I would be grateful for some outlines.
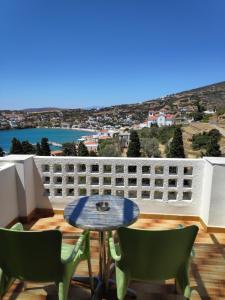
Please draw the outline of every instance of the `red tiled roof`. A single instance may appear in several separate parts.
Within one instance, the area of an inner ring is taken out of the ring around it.
[[[92,141],[85,141],[84,144],[86,145],[90,145],[97,146],[97,143]]]
[[[168,114],[164,116],[167,118],[165,119],[173,119],[174,117],[174,115]]]
[[[155,115],[153,116],[149,116],[148,120],[155,121],[157,118]]]
[[[111,139],[111,137],[107,136],[100,136],[99,139],[102,140],[107,139]]]

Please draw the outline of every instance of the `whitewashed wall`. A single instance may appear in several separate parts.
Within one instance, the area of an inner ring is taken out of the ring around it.
[[[62,208],[70,201],[75,198],[86,195],[98,194],[102,195],[109,194],[127,197],[136,201],[143,212],[199,215],[200,211],[201,191],[204,166],[204,161],[201,159],[189,160],[191,159],[159,159],[137,158],[110,158],[88,157],[35,157],[34,159],[45,189],[45,194],[48,195],[53,207]]]
[[[10,223],[13,219],[17,218],[19,213],[18,204],[17,191],[16,176],[16,172],[15,165],[10,163],[0,162],[0,226],[5,226]]]
[[[225,158],[207,157],[205,161],[207,169],[207,172],[205,172],[205,178],[208,183],[211,178],[211,184],[205,184],[204,188],[209,198],[207,207],[205,206],[208,210],[208,214],[206,210],[208,217],[206,224],[211,226],[225,227]],[[205,198],[203,195],[202,199],[203,207]],[[210,175],[211,172],[211,177]]]
[[[27,216],[36,208],[46,208],[63,209],[69,202],[78,197],[95,194],[111,194],[130,198],[137,202],[142,213],[200,216],[208,226],[225,227],[225,158],[181,159],[116,158],[82,157],[40,157],[29,155],[11,155],[0,159],[0,224],[4,225],[18,216]]]
[[[3,158],[4,162],[9,162],[14,164],[16,169],[16,184],[18,200],[19,216],[26,216],[30,214],[36,207],[36,195],[35,191],[34,172],[34,162],[33,155],[10,155]]]

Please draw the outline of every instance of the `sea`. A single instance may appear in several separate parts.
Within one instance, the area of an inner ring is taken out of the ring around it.
[[[49,141],[61,144],[68,142],[72,142],[77,141],[83,136],[91,135],[95,133],[88,131],[67,129],[53,128],[32,128],[30,129],[16,129],[4,130],[0,130],[0,147],[5,151],[8,153],[10,149],[11,143],[11,141],[14,137],[21,141],[28,140],[31,144],[35,144],[38,142],[40,142],[43,137],[48,137]],[[56,150],[60,149],[60,147],[54,146],[50,146],[52,150]]]

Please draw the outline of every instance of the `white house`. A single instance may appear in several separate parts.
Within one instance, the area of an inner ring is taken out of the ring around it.
[[[170,114],[167,114],[163,111],[158,112],[160,113],[156,113],[152,111],[149,111],[147,122],[147,127],[151,127],[153,124],[157,124],[159,126],[157,127],[166,126],[170,126],[174,124],[174,115]]]
[[[98,143],[94,141],[85,141],[84,143],[87,148],[89,152],[92,151],[96,152],[97,151]]]

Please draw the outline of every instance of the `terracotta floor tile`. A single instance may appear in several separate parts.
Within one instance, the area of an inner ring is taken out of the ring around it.
[[[198,225],[200,229],[195,244],[195,257],[192,262],[190,270],[190,283],[193,290],[191,299],[194,300],[202,299],[225,300],[225,234],[210,234],[205,232],[200,223],[196,222],[167,220],[147,219],[142,218],[138,220],[133,226],[134,227],[145,229],[175,228],[180,224],[186,226],[192,224]],[[23,284],[17,280],[3,298],[5,300],[32,300],[57,299],[57,290],[53,284],[32,283],[28,283],[28,289],[23,291]],[[183,299],[182,295],[176,295],[174,287],[173,280],[160,283],[140,283],[134,282],[130,285],[138,293],[138,300],[177,299]],[[72,244],[74,244],[78,237],[81,230],[74,228],[65,222],[62,215],[56,215],[50,218],[43,218],[32,222],[25,227],[34,230],[40,230],[57,228],[63,232],[63,241]],[[92,267],[94,274],[98,274],[98,237],[97,233],[91,233],[91,257]],[[69,299],[85,300],[90,298],[90,290],[72,283],[70,288]],[[87,275],[88,271],[86,262],[82,262],[77,269],[76,274]]]

